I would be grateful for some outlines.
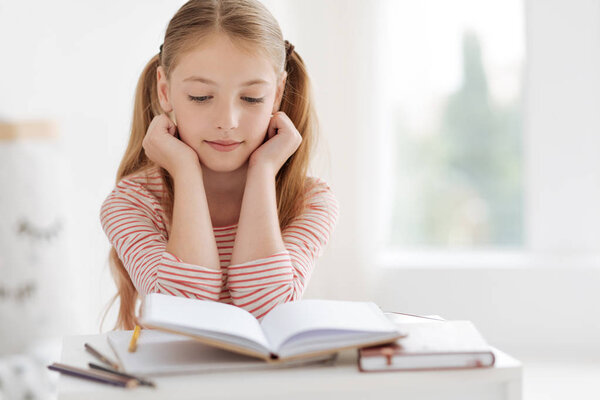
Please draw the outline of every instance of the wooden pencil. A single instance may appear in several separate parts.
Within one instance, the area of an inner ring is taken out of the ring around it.
[[[135,352],[137,348],[137,341],[139,337],[140,333],[140,326],[136,324],[129,346],[129,352]]]
[[[102,354],[88,343],[84,344],[86,351],[87,351],[99,360],[105,363],[110,366],[115,370],[120,370],[120,368],[118,364]]]
[[[134,379],[135,379],[140,383],[138,384],[148,386],[153,387],[153,388],[157,386],[152,382],[142,377],[140,377],[133,375],[109,369],[97,364],[91,363],[87,363],[90,368],[107,372],[114,374],[118,376]]]
[[[48,369],[72,376],[112,385],[128,388],[133,388],[138,386],[139,384],[138,380],[130,378],[121,377],[110,373],[97,370],[88,370],[60,363],[54,363],[48,366]]]

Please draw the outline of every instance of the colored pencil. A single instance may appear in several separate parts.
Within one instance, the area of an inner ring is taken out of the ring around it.
[[[105,363],[115,370],[119,371],[120,367],[116,362],[112,361],[102,354],[88,343],[85,343],[85,349],[96,358],[100,361]]]
[[[102,371],[88,370],[60,363],[54,363],[48,366],[49,369],[68,375],[80,378],[127,388],[137,387],[139,384],[136,379],[127,378],[114,375],[114,374]]]
[[[155,387],[154,383],[144,378],[126,373],[113,370],[110,369],[94,363],[89,363],[88,366],[94,369],[103,371],[107,372],[126,378],[136,379],[139,383],[141,385],[149,386],[151,387]]]

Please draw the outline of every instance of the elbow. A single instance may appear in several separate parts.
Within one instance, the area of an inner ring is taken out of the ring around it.
[[[237,292],[234,290],[230,290],[233,304],[248,311],[256,318],[260,320],[273,308],[279,304],[299,300],[301,299],[303,293],[293,281],[288,283],[279,285],[275,287],[270,287],[250,292]]]

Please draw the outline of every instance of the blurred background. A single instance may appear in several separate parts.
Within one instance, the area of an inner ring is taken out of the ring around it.
[[[262,0],[279,22],[285,38],[294,44],[310,72],[322,130],[319,149],[310,172],[328,181],[341,205],[337,229],[314,272],[304,297],[375,301],[385,310],[472,320],[488,342],[524,362],[524,398],[599,398],[600,322],[597,316],[600,290],[600,2],[596,0],[423,0]],[[97,333],[112,329],[117,314],[114,305],[100,327],[103,311],[116,290],[108,269],[109,244],[99,222],[100,205],[114,186],[116,171],[129,137],[135,85],[144,65],[158,52],[169,20],[185,1],[126,1],[101,4],[88,1],[23,2],[0,0],[0,246],[0,398],[54,398],[56,376],[45,373],[45,364],[59,360],[62,336]]]

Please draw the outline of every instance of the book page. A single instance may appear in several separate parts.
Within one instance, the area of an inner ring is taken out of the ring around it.
[[[205,373],[221,371],[239,371],[255,369],[268,369],[309,365],[316,365],[332,360],[332,356],[323,356],[310,359],[278,364],[267,363],[262,360],[206,345],[188,337],[149,329],[143,329],[139,337],[137,351],[132,353],[128,351],[129,345],[133,331],[111,331],[106,334],[109,343],[125,372],[132,374],[149,375],[165,375],[195,373],[201,372]]]
[[[354,333],[392,333],[397,332],[395,325],[390,322],[379,308],[373,302],[364,302],[325,300],[307,299],[278,305],[262,319],[261,325],[267,339],[278,353],[284,344],[297,336],[308,342],[335,342],[336,338],[344,339]]]
[[[198,300],[153,293],[144,298],[142,323],[145,323],[170,329],[212,338],[218,338],[243,345],[248,341],[256,344],[267,355],[270,347],[258,321],[252,314],[242,308],[227,304],[206,300]]]
[[[183,335],[172,334],[150,329],[143,329],[140,335],[136,352],[128,352],[129,344],[133,331],[112,331],[107,333],[108,341],[120,362],[125,372],[132,374],[151,375],[202,372],[207,372],[219,370],[259,368],[267,364],[264,361],[206,345]]]

